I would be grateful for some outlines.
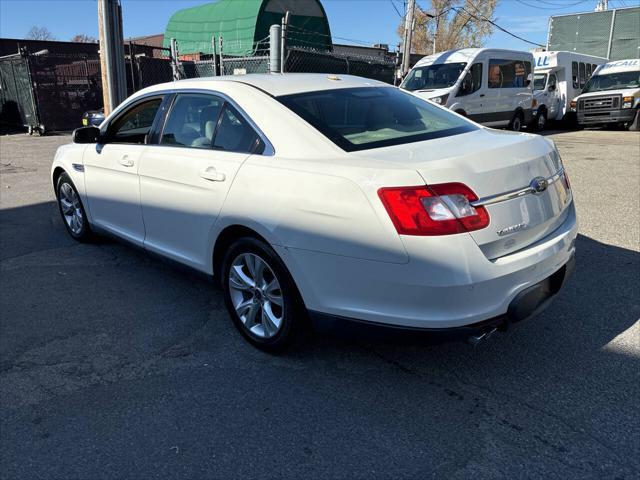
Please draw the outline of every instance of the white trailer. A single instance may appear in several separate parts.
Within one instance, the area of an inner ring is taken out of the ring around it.
[[[543,130],[548,120],[555,120],[560,121],[572,116],[570,101],[580,94],[586,83],[598,66],[606,63],[608,59],[605,58],[565,51],[534,52],[535,61],[534,66],[534,97],[537,101],[537,109],[533,110],[532,127]]]

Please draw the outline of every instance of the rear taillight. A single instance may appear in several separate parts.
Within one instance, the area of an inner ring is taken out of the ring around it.
[[[398,233],[406,235],[427,236],[446,235],[467,232],[482,229],[489,225],[489,215],[484,207],[475,207],[470,204],[478,198],[470,188],[460,182],[434,185],[413,187],[389,187],[381,188],[378,193]]]

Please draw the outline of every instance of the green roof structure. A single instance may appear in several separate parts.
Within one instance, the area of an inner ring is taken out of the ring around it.
[[[268,40],[270,25],[280,24],[286,11],[290,12],[289,23],[290,29],[287,38],[288,46],[302,46],[322,50],[330,50],[332,46],[331,34],[325,11],[319,0],[219,0],[219,1],[177,11],[169,20],[164,37],[164,46],[168,48],[172,37],[177,40],[180,55],[201,53],[206,54],[213,54],[212,37],[223,36],[223,51],[226,55],[243,56],[253,55],[258,44],[264,40]]]

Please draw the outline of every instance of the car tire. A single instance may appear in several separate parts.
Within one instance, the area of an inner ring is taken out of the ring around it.
[[[509,123],[508,128],[513,131],[519,132],[522,130],[523,122],[523,116],[522,112],[518,111],[517,110]]]
[[[271,353],[279,352],[295,343],[307,323],[308,316],[303,301],[294,281],[284,263],[277,254],[267,243],[252,237],[245,237],[237,240],[229,246],[221,263],[220,276],[226,306],[235,326],[249,342],[258,348]]]
[[[62,173],[58,178],[56,184],[56,195],[59,211],[64,225],[71,237],[80,242],[87,242],[92,240],[93,236],[83,204],[79,194],[73,182],[67,173]]]

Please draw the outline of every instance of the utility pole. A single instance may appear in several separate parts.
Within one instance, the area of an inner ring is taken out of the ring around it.
[[[122,23],[122,13],[120,0],[98,0],[98,16],[101,70],[103,93],[103,101],[105,116],[112,111],[127,97],[126,74],[124,55],[124,45]]]
[[[414,24],[415,4],[415,0],[408,0],[407,12],[405,17],[405,21],[403,45],[403,53],[401,71],[401,75],[405,75],[409,71],[412,39]]]

